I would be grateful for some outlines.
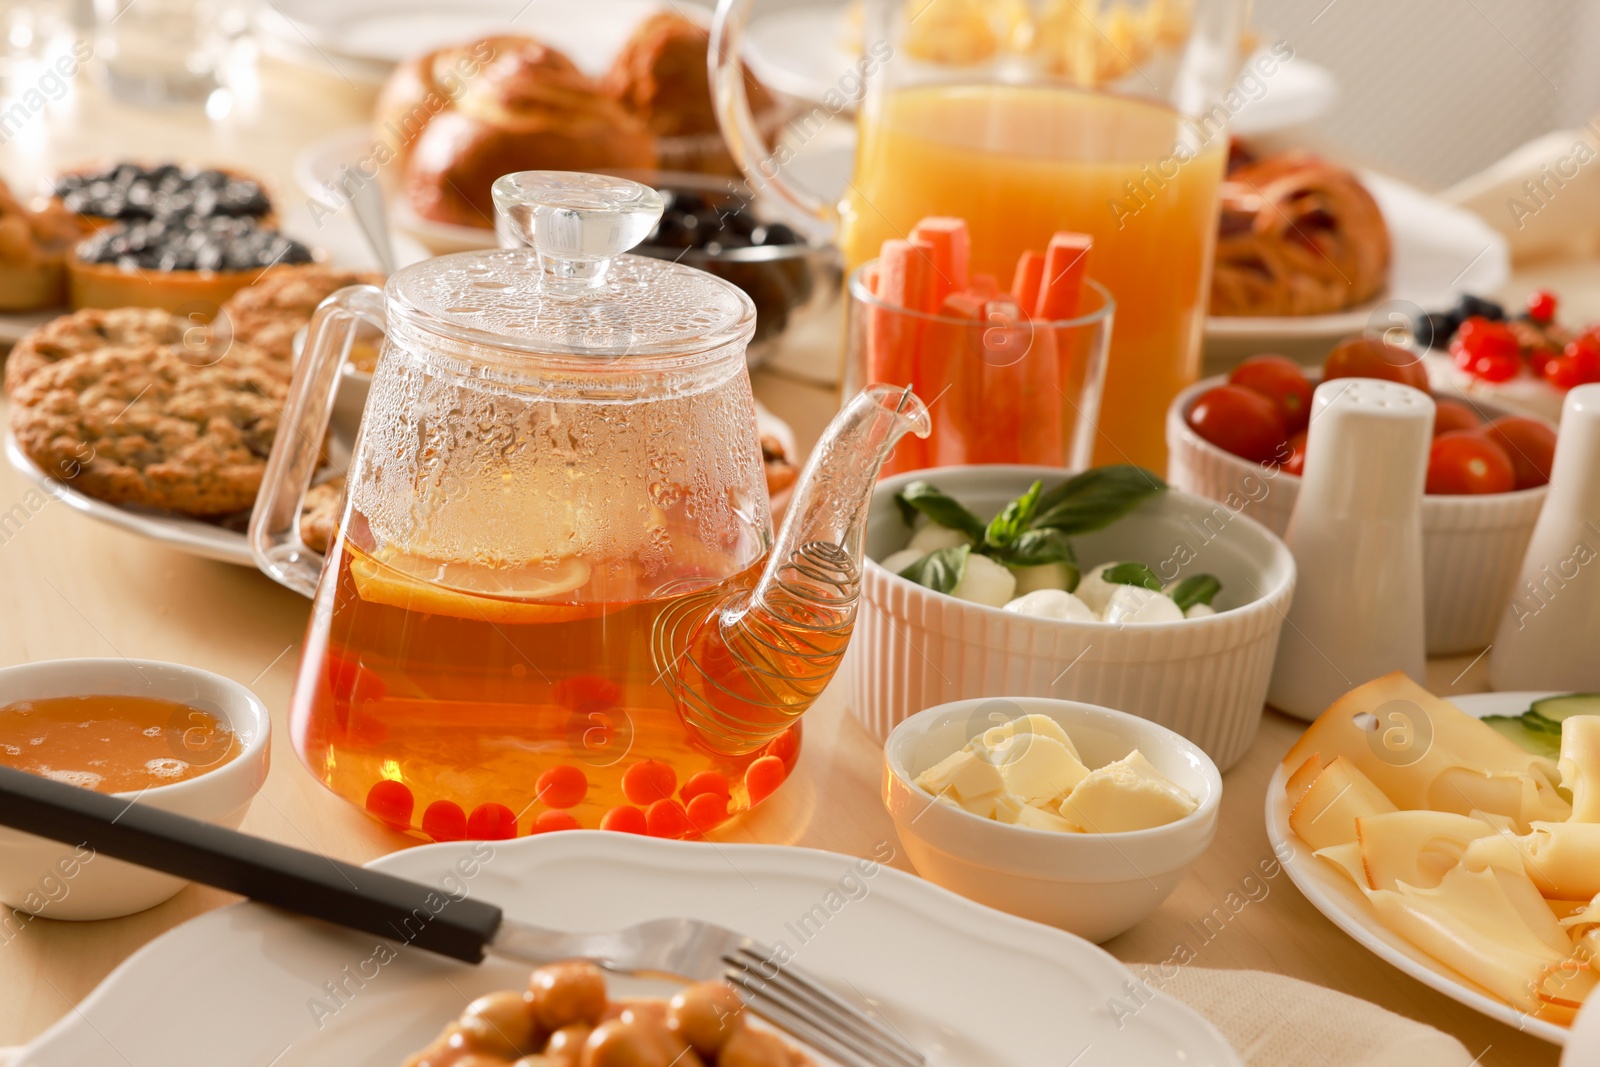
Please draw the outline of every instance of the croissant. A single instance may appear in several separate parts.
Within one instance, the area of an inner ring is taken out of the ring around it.
[[[1285,316],[1325,314],[1349,308],[1375,296],[1386,284],[1391,256],[1390,234],[1376,202],[1353,174],[1306,152],[1289,152],[1242,165],[1226,178],[1221,189],[1221,211],[1209,313],[1220,316]]]
[[[590,170],[655,167],[655,142],[648,129],[562,53],[528,37],[498,36],[435,51],[402,65],[386,85],[377,107],[377,131],[400,167],[402,190],[417,215],[434,221],[487,228],[493,228],[492,183],[503,174],[527,169]]]

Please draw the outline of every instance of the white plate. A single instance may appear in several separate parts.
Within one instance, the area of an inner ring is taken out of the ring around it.
[[[419,0],[277,0],[260,6],[256,23],[263,46],[274,53],[312,66],[331,67],[349,81],[380,85],[397,63],[445,45],[468,43],[485,36],[501,33],[534,36],[563,52],[591,76],[603,73],[638,21],[668,6],[663,0],[585,0],[581,4],[563,0],[452,0],[448,4]]]
[[[1241,1062],[1211,1025],[1182,1003],[1159,994],[1120,1024],[1107,1007],[1133,975],[1109,954],[1077,937],[981,907],[903,872],[875,866],[867,878],[852,857],[780,846],[665,842],[601,832],[572,831],[494,844],[473,878],[454,877],[473,897],[496,902],[513,917],[562,929],[600,930],[658,917],[683,916],[711,920],[793,950],[795,962],[869,1001],[928,1056],[932,1067],[1039,1067],[1044,1064],[1199,1067]],[[527,969],[495,961],[476,968],[400,948],[385,965],[374,963],[377,939],[298,920],[262,906],[243,904],[212,911],[166,933],[123,963],[78,1008],[22,1052],[19,1062],[35,1067],[70,1067],[113,1062],[131,1067],[202,1064],[331,1067],[395,1065],[428,1042],[475,994],[523,984]],[[374,868],[437,885],[482,844],[454,843],[415,848],[381,858]],[[664,985],[613,980],[613,989],[624,994],[665,991]],[[346,986],[342,999],[333,1000],[327,982]]]
[[[1544,1020],[1525,1018],[1520,1012],[1392,932],[1379,922],[1369,902],[1344,874],[1327,861],[1317,857],[1288,825],[1289,807],[1285,791],[1289,770],[1280,764],[1267,787],[1266,824],[1268,837],[1277,855],[1291,854],[1282,864],[1296,886],[1316,909],[1368,950],[1406,974],[1469,1007],[1531,1035],[1559,1045],[1567,1043],[1568,1029]],[[1474,694],[1449,698],[1463,711],[1478,718],[1499,714],[1519,714],[1550,692],[1500,692]]]
[[[1507,240],[1475,214],[1436,199],[1404,183],[1376,173],[1362,171],[1359,177],[1377,202],[1390,232],[1393,253],[1388,287],[1378,297],[1354,309],[1327,315],[1280,317],[1207,317],[1205,335],[1211,341],[1257,341],[1334,339],[1363,330],[1372,320],[1374,311],[1387,304],[1404,303],[1407,313],[1452,305],[1461,293],[1493,294],[1509,278],[1510,264]]]
[[[850,15],[853,4],[806,4],[768,13],[758,13],[751,21],[745,35],[745,56],[752,73],[770,88],[818,104],[831,92],[849,97],[858,82],[844,77],[856,65],[853,42],[858,35]],[[1234,115],[1233,132],[1244,134],[1262,134],[1315,119],[1325,112],[1338,96],[1334,78],[1326,69],[1301,58],[1280,65],[1266,82],[1270,90],[1245,103]]]

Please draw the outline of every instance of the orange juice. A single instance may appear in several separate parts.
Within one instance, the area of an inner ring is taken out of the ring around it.
[[[1163,103],[1048,85],[937,85],[890,91],[871,113],[863,112],[855,178],[841,208],[844,251],[851,269],[876,256],[883,240],[904,236],[925,215],[965,217],[972,233],[971,269],[1008,283],[1023,251],[1044,249],[1053,232],[1072,229],[1094,237],[1089,274],[1109,288],[1117,302],[1095,462],[1136,462],[1160,472],[1165,470],[1164,415],[1170,400],[1197,376],[1217,212],[1217,192],[1226,159],[1226,135],[1195,126]]]

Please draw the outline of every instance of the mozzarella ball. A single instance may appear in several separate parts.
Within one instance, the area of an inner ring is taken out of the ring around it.
[[[1016,581],[1009,569],[987,557],[975,554],[968,557],[965,574],[950,593],[956,598],[1001,609],[1013,597]]]
[[[1173,600],[1165,594],[1138,586],[1122,585],[1117,587],[1108,602],[1102,617],[1105,622],[1115,624],[1145,624],[1181,621],[1184,615]]]
[[[1017,580],[1015,593],[1019,597],[1038,590],[1053,589],[1065,591],[1069,589],[1073,572],[1066,563],[1059,562],[1027,567],[1019,567],[1011,569]]]
[[[1201,603],[1197,603],[1190,606],[1185,612],[1185,617],[1190,619],[1213,615],[1217,613],[1215,608],[1207,604]]]
[[[897,575],[922,558],[927,553],[911,548],[907,548],[891,554],[880,561],[881,566]]]
[[[1047,588],[1029,592],[1006,603],[1004,610],[1037,617],[1082,622],[1098,621],[1095,615],[1078,597],[1061,589]]]
[[[1102,573],[1111,567],[1116,566],[1116,561],[1095,566],[1085,574],[1073,593],[1098,616],[1103,616],[1108,602],[1117,589],[1125,587],[1103,580]]]
[[[928,522],[915,531],[907,545],[907,549],[915,549],[924,554],[943,549],[971,543],[971,539],[961,531]]]

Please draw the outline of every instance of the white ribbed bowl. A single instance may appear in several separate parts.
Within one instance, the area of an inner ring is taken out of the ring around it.
[[[910,481],[925,479],[988,518],[1039,478],[1049,488],[1069,475],[1059,468],[1012,466],[938,468],[898,475],[878,483],[867,527],[862,603],[844,667],[853,714],[880,740],[908,716],[940,703],[991,696],[1054,697],[1106,706],[1157,722],[1194,741],[1224,771],[1248,750],[1263,709],[1279,634],[1296,578],[1292,556],[1277,537],[1253,520],[1191,495],[1171,491],[1155,494],[1109,528],[1072,539],[1083,569],[1111,560],[1141,560],[1163,573],[1163,563],[1188,553],[1179,574],[1210,572],[1224,584],[1215,615],[1175,623],[1119,626],[1036,618],[965,602],[902,579],[873,562],[903,547],[910,535],[892,499]]]
[[[1429,655],[1446,655],[1483,649],[1492,639],[1510,596],[1546,492],[1545,486],[1506,493],[1456,496],[1424,495],[1422,509],[1426,647]],[[1219,377],[1203,380],[1177,396],[1167,413],[1168,481],[1176,489],[1232,504],[1282,537],[1299,490],[1299,477],[1234,456],[1200,437],[1185,421],[1197,396],[1227,379]],[[1486,420],[1514,412],[1468,398],[1451,396],[1476,408]]]

